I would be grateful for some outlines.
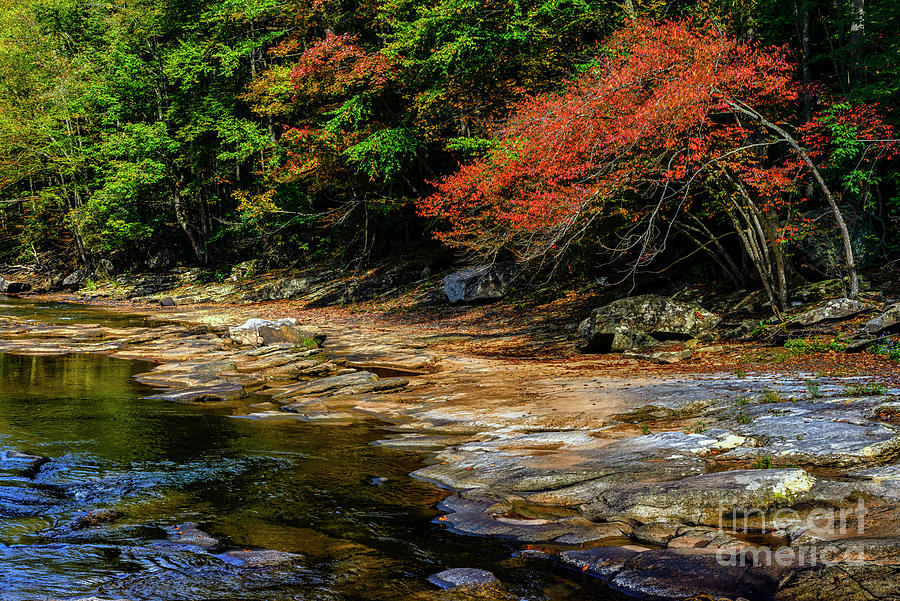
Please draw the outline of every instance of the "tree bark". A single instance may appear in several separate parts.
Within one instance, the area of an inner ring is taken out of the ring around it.
[[[845,258],[845,264],[848,280],[848,298],[857,299],[859,291],[858,275],[849,230],[834,196],[827,185],[821,173],[812,160],[796,139],[785,130],[776,124],[769,121],[754,110],[744,106],[730,99],[725,99],[729,106],[734,110],[758,122],[765,127],[777,134],[795,150],[800,158],[809,168],[816,183],[822,192],[833,212],[842,240]]]

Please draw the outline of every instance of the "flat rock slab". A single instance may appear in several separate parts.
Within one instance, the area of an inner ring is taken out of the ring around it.
[[[452,568],[433,575],[428,578],[429,582],[444,589],[469,588],[478,588],[498,586],[500,581],[491,573],[485,570],[470,568]]]
[[[650,551],[636,554],[625,560],[621,570],[617,571],[609,582],[611,588],[632,596],[662,600],[681,600],[700,595],[707,595],[712,598],[745,599],[749,601],[769,601],[779,585],[776,576],[761,569],[749,566],[732,566],[719,561],[715,553],[692,550],[672,550]]]
[[[245,396],[245,392],[243,386],[236,383],[227,382],[214,385],[185,389],[149,396],[145,398],[165,400],[173,402],[186,403],[220,402],[238,399]]]
[[[738,426],[737,430],[741,435],[756,440],[756,445],[752,447],[738,447],[720,457],[728,459],[752,459],[759,456],[766,456],[803,465],[849,467],[890,458],[900,453],[900,434],[888,425],[863,418],[863,413],[843,404],[825,403],[806,404],[798,403],[775,403],[765,405],[771,408],[757,415],[750,424]],[[866,406],[864,402],[860,401],[860,407]]]
[[[624,568],[627,561],[645,549],[639,550],[633,547],[605,546],[590,549],[570,551],[565,551],[560,554],[561,561],[565,564],[602,579],[608,581]]]
[[[584,516],[592,520],[632,520],[642,523],[668,521],[710,526],[719,526],[723,516],[735,510],[759,512],[806,498],[817,480],[802,469],[772,469],[768,470],[740,470],[709,473],[670,482],[646,483],[620,486],[602,491],[594,501],[580,507]]]
[[[371,384],[378,379],[375,374],[363,371],[327,377],[283,388],[279,393],[275,394],[275,398],[321,394],[332,394],[343,389]]]
[[[439,521],[455,532],[478,536],[487,536],[528,543],[580,544],[604,540],[626,538],[630,532],[630,526],[624,523],[595,523],[578,516],[565,517],[553,519],[527,519],[511,518],[491,513],[503,508],[488,500],[465,498],[461,496],[455,496],[447,499],[439,505],[441,509],[450,512]]]

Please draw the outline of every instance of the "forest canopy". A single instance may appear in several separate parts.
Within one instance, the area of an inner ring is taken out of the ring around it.
[[[896,126],[900,79],[900,3],[845,0],[830,2],[756,0],[751,2],[409,0],[114,0],[6,0],[0,11],[0,260],[68,270],[105,259],[122,271],[165,265],[165,258],[199,265],[226,264],[259,257],[273,267],[340,255],[362,262],[419,245],[440,243],[482,257],[532,260],[568,274],[630,276],[654,262],[654,271],[694,256],[736,286],[761,285],[774,307],[785,306],[791,280],[824,275],[802,247],[822,238],[837,249],[851,295],[856,264],[897,254],[898,221]]]

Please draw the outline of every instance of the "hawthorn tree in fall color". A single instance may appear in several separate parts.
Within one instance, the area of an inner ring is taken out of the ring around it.
[[[421,215],[443,218],[449,226],[439,234],[444,241],[489,254],[511,249],[526,259],[565,251],[570,244],[607,227],[609,234],[595,239],[602,248],[627,257],[634,270],[660,253],[681,216],[688,232],[706,234],[702,247],[718,256],[726,272],[737,271],[718,240],[694,213],[728,217],[776,310],[787,303],[787,272],[784,242],[796,229],[795,218],[809,182],[834,213],[843,244],[850,297],[858,292],[852,245],[838,204],[839,195],[828,183],[821,169],[830,160],[828,128],[818,119],[796,134],[782,119],[797,101],[797,88],[785,50],[742,42],[712,26],[685,21],[660,23],[639,21],[608,38],[594,66],[570,84],[563,93],[534,96],[520,103],[509,119],[494,131],[493,146],[484,156],[438,182],[437,193],[419,203]],[[861,162],[869,162],[890,151],[890,132],[871,110],[847,110],[836,117],[850,137],[867,147]],[[803,136],[816,138],[815,148],[806,148]]]

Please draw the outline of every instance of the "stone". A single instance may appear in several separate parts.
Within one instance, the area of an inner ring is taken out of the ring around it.
[[[245,396],[245,392],[242,384],[227,382],[210,385],[190,388],[149,396],[145,398],[164,400],[175,402],[185,403],[222,402],[241,398]]]
[[[162,307],[172,307],[177,306],[173,298],[168,296],[166,297],[162,297],[159,301],[159,305]]]
[[[897,601],[900,597],[897,591],[897,583],[900,578],[900,565],[896,564],[881,565],[868,563],[843,562],[818,565],[794,571],[785,578],[774,597],[774,601]]]
[[[31,476],[37,473],[41,466],[48,462],[49,458],[41,456],[29,454],[13,450],[10,450],[0,453],[0,468],[5,469],[13,468],[19,470],[25,474]]]
[[[844,319],[848,318],[868,310],[874,309],[875,306],[861,301],[844,298],[832,299],[819,306],[804,312],[796,316],[788,322],[788,327],[797,327],[810,326],[823,322]]]
[[[273,550],[264,550],[239,550],[229,551],[224,554],[231,562],[239,562],[240,567],[252,568],[289,567],[303,558],[301,555]]]
[[[580,516],[573,516],[554,519],[524,519],[507,517],[503,514],[512,510],[513,506],[508,503],[499,503],[481,496],[476,490],[470,493],[462,493],[444,500],[438,507],[449,513],[441,518],[441,523],[455,532],[484,537],[500,538],[525,543],[579,544],[610,539],[621,539],[627,537],[632,529],[628,524],[621,522],[594,523]]]
[[[632,548],[616,546],[606,546],[582,550],[564,551],[560,554],[560,558],[564,564],[569,565],[589,574],[607,581],[624,568],[625,563],[641,551],[636,548]]]
[[[30,283],[10,281],[0,277],[0,293],[11,294],[17,294],[29,291],[31,287]]]
[[[443,280],[445,294],[451,303],[463,303],[482,302],[498,300],[504,297],[520,272],[519,266],[514,263],[494,263],[494,264],[464,269],[448,275]]]
[[[900,435],[888,425],[867,418],[866,408],[872,406],[863,399],[856,399],[853,407],[829,402],[815,403],[789,402],[779,403],[776,410],[763,409],[759,404],[747,410],[753,419],[750,423],[736,426],[738,434],[755,440],[754,445],[736,448],[720,456],[725,459],[753,459],[764,454],[778,461],[820,466],[848,467],[875,462],[896,456],[900,451]]]
[[[769,601],[779,585],[777,576],[763,569],[751,566],[734,566],[721,562],[714,553],[693,549],[668,549],[657,551],[652,550],[635,554],[626,560],[610,581],[610,587],[631,596],[642,598],[682,600],[693,596],[708,595],[714,599],[724,598],[731,599],[742,597],[751,601]]]
[[[216,548],[221,545],[221,541],[209,534],[201,530],[198,524],[191,522],[180,525],[176,525],[172,527],[173,534],[169,539],[179,544],[195,546],[208,551]]]
[[[275,395],[275,398],[281,398],[295,396],[312,395],[326,393],[334,393],[350,387],[370,384],[378,380],[377,376],[369,372],[362,371],[328,377],[287,387],[281,392]]]
[[[678,536],[679,529],[683,528],[683,524],[672,522],[653,522],[633,528],[632,538],[637,541],[663,547]]]
[[[578,330],[583,342],[579,348],[584,351],[597,352],[621,352],[639,349],[651,348],[659,344],[658,340],[642,331],[632,329],[619,324],[604,323],[595,327],[590,317],[579,324]]]
[[[318,328],[314,326],[299,326],[294,318],[287,318],[275,320],[266,320],[255,318],[249,320],[240,326],[229,328],[229,334],[234,343],[255,346],[264,346],[283,343],[300,344],[308,344],[320,347],[327,336]]]
[[[113,522],[125,516],[121,511],[114,509],[101,509],[90,511],[86,514],[75,519],[69,526],[70,530],[77,531]]]
[[[657,295],[644,295],[621,299],[595,309],[589,318],[580,324],[579,331],[582,338],[581,349],[590,352],[610,352],[616,345],[615,335],[617,331],[622,336],[629,336],[645,343],[650,342],[627,332],[641,332],[657,340],[687,339],[708,336],[721,319],[695,303],[680,301]]]
[[[70,290],[76,290],[82,287],[91,275],[93,271],[88,267],[83,267],[73,272],[63,279],[61,286],[65,289]]]
[[[267,284],[247,295],[251,300],[260,301],[290,299],[299,297],[311,291],[315,281],[309,278],[286,278],[275,282]]]
[[[724,515],[732,515],[732,511],[753,510],[752,519],[760,519],[765,511],[789,501],[801,500],[808,497],[816,479],[802,469],[771,469],[767,470],[736,470],[703,474],[669,482],[645,483],[622,485],[602,491],[595,500],[581,507],[581,513],[590,520],[632,520],[643,523],[668,521],[719,527]]]
[[[862,329],[864,333],[870,335],[895,332],[899,329],[900,323],[900,302],[892,305],[881,314],[867,322]]]
[[[104,279],[109,278],[113,275],[114,271],[114,266],[110,260],[106,259],[100,259],[96,262],[94,275],[99,278],[103,278]]]
[[[470,568],[452,568],[433,575],[428,578],[429,582],[443,589],[476,588],[494,587],[499,585],[499,581],[492,573],[485,570]]]

